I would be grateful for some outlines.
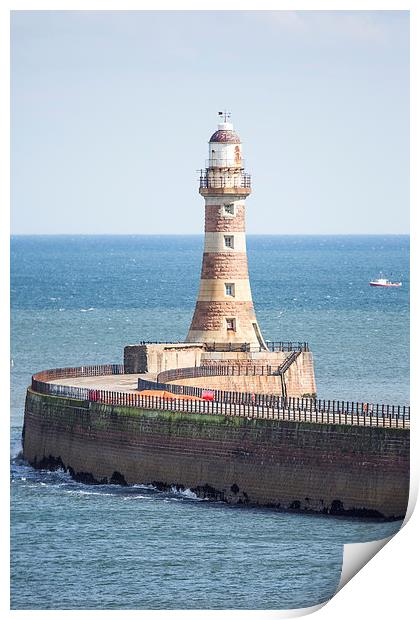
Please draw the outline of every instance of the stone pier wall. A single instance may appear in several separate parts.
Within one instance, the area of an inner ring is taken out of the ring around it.
[[[64,467],[77,479],[86,482],[145,483],[164,488],[172,485],[191,489],[200,496],[235,503],[269,506],[285,509],[380,518],[396,518],[405,515],[409,485],[409,430],[289,422],[127,408],[43,395],[28,390],[25,409],[24,440],[24,457],[34,466],[47,468]]]
[[[312,352],[302,352],[285,373],[285,381],[287,389],[287,397],[300,397],[304,395],[316,395],[317,390],[316,387],[313,361]]]
[[[177,383],[231,391],[240,391],[282,395],[280,376],[270,376],[264,377],[260,376],[242,375],[237,377],[209,377],[177,381]],[[261,352],[240,353],[203,352],[201,360],[201,364],[205,366],[237,366],[243,370],[248,366],[281,366],[291,352]],[[316,385],[312,352],[304,351],[297,358],[285,373],[285,380],[288,397],[299,397],[316,395]]]
[[[282,388],[280,376],[251,376],[242,375],[238,376],[210,376],[176,380],[167,383],[186,386],[191,386],[216,390],[251,393],[258,394],[269,394],[282,396]]]

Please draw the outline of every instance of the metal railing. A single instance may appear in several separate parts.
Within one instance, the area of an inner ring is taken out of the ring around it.
[[[278,341],[266,341],[266,347],[252,345],[249,343],[221,343],[215,342],[197,343],[178,341],[171,342],[157,341],[140,341],[137,345],[151,345],[155,344],[162,345],[180,345],[191,346],[198,345],[203,347],[206,351],[213,352],[263,352],[265,351],[274,352],[310,351],[308,342]]]
[[[203,365],[199,366],[170,369],[162,371],[158,374],[157,381],[163,383],[185,379],[215,376],[278,376],[283,375],[296,360],[301,355],[301,351],[293,351],[293,352],[285,358],[282,364],[276,365],[249,363],[242,364],[222,363],[212,364],[205,361]]]
[[[288,352],[297,351],[306,352],[310,351],[308,342],[304,341],[295,342],[291,341],[266,341],[266,346],[270,352]]]
[[[251,188],[251,175],[246,173],[242,173],[236,176],[230,176],[226,177],[222,176],[209,176],[205,171],[201,171],[201,175],[199,181],[200,183],[199,188],[214,188],[218,189],[223,188]]]
[[[276,374],[283,375],[288,369],[296,360],[301,354],[301,351],[293,351],[278,368],[278,373]]]
[[[32,378],[32,383],[35,381],[47,381],[62,378],[97,376],[114,375],[120,375],[125,373],[123,364],[106,364],[102,365],[94,365],[75,367],[58,368],[45,370],[35,374]]]
[[[71,398],[80,399],[80,388],[69,386],[63,386],[49,382],[58,379],[97,376],[118,375],[124,374],[124,365],[120,364],[106,364],[104,365],[95,365],[76,367],[59,368],[44,370],[32,376],[31,383],[31,387],[35,392],[59,396],[64,395]]]
[[[348,424],[355,423],[368,426],[379,426],[384,425],[383,419],[388,420],[397,420],[395,427],[408,428],[410,423],[410,406],[405,406],[351,401],[318,399],[311,397],[284,397],[279,395],[257,394],[259,393],[230,391],[191,386],[185,386],[177,384],[168,384],[138,379],[138,390],[164,390],[180,396],[193,396],[201,399],[204,392],[212,392],[214,400],[221,403],[237,405],[256,405],[267,409],[299,411],[310,413],[319,413],[321,417],[314,421],[323,421],[322,414],[332,415]]]
[[[277,376],[288,369],[293,360],[286,367],[286,363],[292,355],[299,354],[299,352],[294,352],[287,358],[283,364],[274,366],[270,365],[247,364],[241,365],[236,364],[226,365],[213,364],[200,366],[172,369],[160,372],[157,377],[157,382],[164,383],[184,379],[219,376]]]
[[[298,422],[309,422],[334,424],[359,425],[373,427],[400,428],[410,428],[410,406],[375,404],[334,400],[321,400],[313,398],[285,398],[273,395],[255,394],[247,394],[240,392],[224,392],[216,389],[213,394],[218,395],[219,400],[208,401],[200,400],[184,400],[173,398],[166,398],[143,395],[135,392],[125,392],[77,387],[48,383],[59,378],[123,374],[123,366],[118,364],[110,364],[101,366],[88,366],[47,370],[36,374],[32,378],[32,390],[38,393],[83,401],[83,406],[88,406],[91,402],[154,410],[158,409],[210,415],[237,416],[253,419],[278,420]],[[168,391],[181,390],[178,394],[198,396],[197,390],[205,389],[188,386],[178,386],[148,382],[144,382],[148,387],[142,389],[164,389]]]
[[[276,341],[265,341],[266,346],[259,345],[261,346],[252,345],[249,343],[225,343],[209,342],[205,343],[206,350],[210,352],[212,351],[221,352],[262,352],[266,351],[271,352],[277,352],[308,351],[310,350],[308,342]]]

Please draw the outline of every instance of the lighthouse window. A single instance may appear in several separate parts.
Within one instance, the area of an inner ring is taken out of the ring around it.
[[[234,215],[234,211],[235,207],[234,203],[229,203],[231,204],[224,204],[224,213],[227,215]]]
[[[231,296],[234,297],[235,295],[235,284],[233,283],[225,283],[225,293],[227,296]]]
[[[234,237],[231,235],[227,235],[229,236],[224,236],[225,246],[225,247],[233,249],[234,247]]]
[[[226,320],[227,330],[230,331],[236,331],[236,319],[232,318],[227,318]]]

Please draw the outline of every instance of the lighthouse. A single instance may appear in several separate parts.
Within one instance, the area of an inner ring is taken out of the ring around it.
[[[201,170],[199,192],[203,196],[205,203],[205,232],[200,287],[193,317],[186,341],[198,343],[221,344],[245,344],[265,350],[266,346],[256,318],[249,279],[245,229],[245,201],[251,192],[251,176],[245,172],[241,141],[230,120],[230,113],[219,112],[220,121],[216,131],[210,136],[208,158],[205,169]]]

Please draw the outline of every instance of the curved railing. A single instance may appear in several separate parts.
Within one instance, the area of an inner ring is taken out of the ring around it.
[[[166,370],[158,374],[157,378],[157,382],[161,384],[166,384],[173,381],[186,379],[219,376],[242,376],[246,377],[253,376],[279,376],[281,381],[283,397],[287,396],[285,381],[284,376],[289,367],[294,363],[302,351],[297,350],[288,355],[281,365],[274,366],[270,365],[247,364],[243,365],[235,364],[207,365]]]
[[[58,368],[45,370],[39,372],[33,375],[31,379],[31,387],[34,392],[60,396],[61,395],[85,400],[88,399],[88,389],[50,383],[50,381],[61,379],[95,376],[118,375],[124,374],[124,365],[120,364],[106,364],[102,365],[93,365],[77,367]]]
[[[406,406],[364,403],[332,400],[322,400],[311,398],[285,398],[272,395],[256,394],[245,395],[241,392],[231,392],[213,391],[214,395],[218,395],[220,400],[207,401],[201,400],[183,400],[179,398],[164,398],[159,396],[143,395],[136,392],[126,392],[103,390],[56,384],[48,381],[64,378],[124,374],[124,366],[116,364],[53,369],[40,372],[32,377],[32,390],[38,393],[75,399],[84,402],[84,406],[89,406],[91,402],[155,410],[181,411],[201,414],[245,417],[251,419],[281,420],[285,421],[359,425],[372,427],[379,426],[390,428],[410,428],[410,407]],[[194,391],[202,388],[162,384],[164,389],[169,392],[173,389],[182,389],[182,394],[195,396],[200,398],[199,393]],[[143,389],[162,389],[157,382],[145,382]]]
[[[222,376],[269,376],[278,375],[282,366],[260,365],[256,364],[236,365],[227,365],[207,365],[166,370],[158,374],[157,381],[161,383],[185,379],[205,377]]]
[[[58,378],[65,378],[89,376],[96,376],[117,375],[124,374],[124,364],[105,364],[103,365],[93,365],[77,367],[71,367],[50,369],[41,371],[33,375],[32,380],[50,380]]]

